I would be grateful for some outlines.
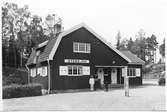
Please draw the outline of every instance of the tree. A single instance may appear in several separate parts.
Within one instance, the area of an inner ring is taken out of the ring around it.
[[[128,50],[132,51],[134,44],[134,43],[131,37],[130,38],[128,41],[127,48]]]
[[[44,28],[45,32],[44,31],[45,35],[49,37],[50,39],[55,37],[59,35],[62,31],[63,27],[62,29],[62,19],[58,17],[57,19],[55,16],[55,14],[50,15],[52,14],[48,14],[45,19],[46,28],[45,29]]]
[[[16,4],[10,3],[5,3],[4,5],[3,3],[2,10],[2,40],[3,44],[1,45],[5,46],[2,48],[11,48],[13,52],[13,54],[11,55],[7,55],[10,56],[7,58],[12,59],[14,56],[14,63],[13,61],[15,68],[17,64],[16,49],[15,45],[16,33],[15,25],[16,21],[15,18],[17,18],[16,11],[17,7],[18,8]],[[6,50],[9,51],[11,50]],[[9,54],[9,52],[7,53]],[[6,58],[5,60],[7,60]],[[9,61],[8,63],[10,63]]]
[[[146,54],[147,52],[146,56],[147,54],[148,60],[146,61],[150,62],[153,62],[153,64],[156,60],[155,61],[156,57],[156,50],[158,46],[158,41],[157,43],[156,37],[153,33],[151,37],[147,37],[146,41],[147,43],[147,49],[145,50],[147,50]]]
[[[28,6],[25,5],[23,8],[20,8],[16,5],[18,4],[10,3],[4,3],[2,7],[2,32],[3,48],[5,48],[5,46],[8,46],[10,50],[12,48],[14,53],[15,54],[11,55],[15,57],[15,66],[18,65],[17,53],[21,54],[20,55],[20,61],[22,67],[22,56],[23,50],[26,45],[27,37],[26,39],[22,32],[26,32],[28,28],[28,22],[27,24],[29,17],[30,19],[30,13],[28,9]],[[10,43],[10,46],[14,46],[13,47],[9,47],[9,45]],[[9,49],[8,51],[10,51]]]
[[[128,39],[124,38],[121,42],[119,48],[119,50],[128,50]]]
[[[119,30],[116,36],[117,44],[116,45],[116,49],[120,50],[118,49],[120,49],[120,45],[121,41],[120,43],[121,39],[121,34]]]
[[[135,51],[138,57],[139,57],[143,60],[145,61],[146,59],[146,42],[145,31],[142,29],[140,29],[137,34],[136,36],[135,45]]]
[[[44,42],[46,39],[44,38],[44,34],[42,24],[42,18],[40,16],[36,15],[35,14],[32,18],[29,30],[30,35],[30,39],[31,39],[34,45],[35,46],[36,46],[40,43]]]
[[[165,57],[165,39],[164,37],[163,44],[162,43],[159,47],[159,51],[163,58]]]
[[[22,67],[25,63],[22,62],[25,60],[27,60],[31,53],[32,49],[33,48],[37,46],[38,44],[43,42],[49,38],[50,37],[54,37],[61,33],[62,29],[62,21],[59,17],[56,21],[54,16],[48,16],[46,20],[53,23],[51,25],[50,27],[49,25],[45,28],[49,30],[51,29],[51,32],[48,34],[43,34],[45,33],[44,24],[40,16],[36,15],[31,16],[28,6],[24,5],[26,6],[20,8],[16,5],[18,4],[10,3],[7,2],[2,5],[2,40],[3,60],[3,65],[8,66],[10,66],[10,63],[13,63],[14,67]]]
[[[30,11],[28,10],[28,6],[24,6],[23,8],[20,8],[16,5],[18,4],[10,3],[4,3],[2,7],[2,34],[3,52],[4,50],[3,54],[7,54],[7,56],[4,56],[3,58],[5,63],[14,63],[15,67],[19,62],[21,67],[24,65],[22,59],[24,58],[28,58],[31,52],[32,48],[33,47],[42,42],[45,40],[43,35],[42,20],[39,16],[35,16],[31,17]],[[13,59],[14,56],[14,62],[6,62],[9,61],[11,59]],[[10,51],[10,54],[13,53],[12,55],[9,55],[9,53]],[[3,64],[6,65],[8,64]],[[18,55],[19,53],[19,57]]]

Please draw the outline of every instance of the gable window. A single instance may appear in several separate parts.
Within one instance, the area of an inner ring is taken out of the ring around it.
[[[73,52],[80,53],[90,53],[91,52],[91,48],[90,43],[84,43],[74,42],[73,45]]]

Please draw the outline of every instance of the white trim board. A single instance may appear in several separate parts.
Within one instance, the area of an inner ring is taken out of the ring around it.
[[[113,50],[119,55],[123,58],[130,63],[131,63],[131,60],[118,50],[116,48],[112,47],[111,43],[108,42],[103,38],[95,32],[89,27],[84,23],[80,23],[82,24],[79,24],[73,27],[68,30],[61,33],[57,38],[58,38],[53,48],[52,49],[50,54],[49,55],[49,60],[53,60],[54,54],[55,54],[58,47],[62,38],[63,37],[82,27],[86,28],[86,29],[99,39],[109,47]]]
[[[111,67],[116,68],[123,68],[128,66],[107,66],[99,65],[95,65],[95,67],[109,67],[113,68]]]

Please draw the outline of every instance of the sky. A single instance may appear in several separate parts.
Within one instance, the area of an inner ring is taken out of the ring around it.
[[[146,36],[150,36],[153,34],[156,36],[159,43],[162,44],[163,40],[163,38],[165,38],[167,34],[167,11],[167,2],[164,0],[5,0],[5,2],[12,2],[17,4],[21,7],[25,5],[25,4],[28,5],[30,10],[32,14],[36,14],[40,16],[44,19],[47,15],[48,14],[56,14],[56,16],[62,18],[63,22],[63,26],[65,30],[70,28],[82,22],[86,23],[89,27],[91,27],[94,31],[100,35],[108,41],[112,43],[113,47],[116,43],[116,38],[115,38],[118,31],[122,32],[121,33],[122,38],[128,38],[132,37],[132,39],[135,39],[135,36],[140,29],[144,29],[145,33],[146,31]]]

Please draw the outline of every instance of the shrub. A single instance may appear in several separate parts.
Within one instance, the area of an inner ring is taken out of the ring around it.
[[[161,85],[165,85],[165,77],[161,77],[158,81],[158,84]]]
[[[150,66],[145,66],[143,67],[142,68],[142,72],[145,73],[150,73],[148,72],[152,71],[152,67]]]
[[[23,85],[13,84],[6,86],[3,87],[3,96],[4,100],[6,98],[13,98],[22,97],[33,96],[37,96],[42,95],[41,88],[42,90],[42,86],[39,84],[37,84],[33,83],[35,84],[31,84]]]
[[[19,69],[7,67],[3,67],[2,74],[3,72],[3,85],[18,84],[27,84],[28,82],[28,71],[27,73],[26,69]]]

